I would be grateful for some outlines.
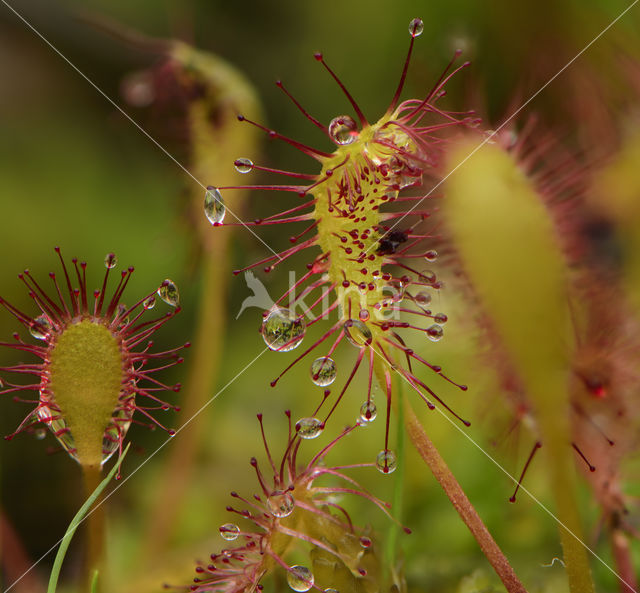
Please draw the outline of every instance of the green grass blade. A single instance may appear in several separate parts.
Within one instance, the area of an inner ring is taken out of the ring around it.
[[[128,444],[120,458],[106,477],[89,497],[74,517],[61,541],[53,566],[47,590],[47,593],[55,593],[61,568],[73,535],[82,521],[92,506],[106,487],[118,470],[130,446]],[[97,583],[97,574],[93,577],[92,590]]]

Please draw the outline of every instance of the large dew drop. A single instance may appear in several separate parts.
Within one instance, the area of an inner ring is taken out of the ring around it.
[[[421,291],[416,294],[414,298],[415,303],[422,307],[430,305],[432,299],[430,294],[425,291]]]
[[[228,541],[232,541],[238,538],[240,532],[240,528],[235,524],[231,523],[227,523],[220,526],[219,531],[222,538]]]
[[[109,269],[113,269],[117,264],[117,258],[115,254],[114,253],[110,253],[106,255],[104,262],[106,268]]]
[[[322,432],[324,428],[323,423],[319,419],[312,417],[307,417],[299,420],[296,424],[297,435],[304,439],[313,439],[318,437]]]
[[[409,31],[412,37],[418,37],[423,33],[424,29],[424,24],[422,19],[418,18],[414,18],[409,25]]]
[[[310,372],[311,372],[311,378],[314,384],[318,386],[325,387],[333,383],[337,374],[335,362],[329,357],[320,357],[313,361]]]
[[[30,333],[34,338],[42,340],[46,340],[48,335],[52,328],[52,325],[49,319],[46,315],[41,315],[33,320],[33,321],[29,328]]]
[[[439,324],[434,324],[426,329],[427,336],[430,340],[435,342],[440,340],[443,336],[444,332],[443,328]]]
[[[250,159],[246,158],[239,158],[234,161],[234,164],[236,171],[242,174],[246,174],[252,170],[254,166],[254,163]]]
[[[166,303],[173,307],[177,307],[179,304],[179,292],[177,287],[175,283],[169,279],[165,279],[160,286],[157,291],[158,296]]]
[[[218,189],[210,186],[205,193],[204,204],[204,211],[207,218],[212,225],[219,225],[223,222],[226,212],[226,210],[222,196]]]
[[[349,115],[340,115],[331,120],[328,129],[329,136],[337,145],[347,145],[353,143],[357,138],[358,134],[356,122]]]
[[[306,331],[306,326],[303,319],[295,316],[287,309],[274,307],[263,321],[261,333],[266,344],[271,350],[282,352],[286,352],[294,349],[299,346],[303,339]]]
[[[305,592],[310,590],[314,584],[314,576],[310,569],[304,566],[298,565],[293,565],[287,575],[287,582],[292,590],[298,592]]]
[[[394,452],[389,450],[383,450],[377,455],[376,462],[376,466],[378,470],[382,473],[387,474],[391,473],[396,470],[397,464],[397,460],[396,456]]]
[[[344,322],[344,329],[346,337],[354,346],[362,347],[371,343],[372,337],[372,333],[366,324],[359,320],[349,319]]]
[[[377,407],[373,401],[370,400],[363,403],[360,409],[360,417],[362,421],[367,423],[372,422],[376,419],[377,413]]]
[[[274,517],[281,518],[287,517],[293,512],[295,505],[295,499],[289,491],[277,491],[267,498],[267,505],[269,510]]]

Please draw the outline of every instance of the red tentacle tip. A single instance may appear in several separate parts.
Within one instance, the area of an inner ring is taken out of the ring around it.
[[[314,53],[314,57],[317,61],[321,61],[323,58],[323,54],[320,52],[316,52]]]

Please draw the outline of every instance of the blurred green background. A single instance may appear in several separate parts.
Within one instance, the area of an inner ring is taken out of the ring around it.
[[[351,109],[337,87],[311,56],[319,49],[372,121],[384,112],[395,90],[408,44],[407,24],[415,15],[424,18],[425,30],[417,42],[404,96],[423,96],[459,46],[474,64],[448,85],[448,107],[459,109],[476,108],[491,129],[528,98],[627,7],[629,3],[607,0],[522,2],[498,0],[302,2],[142,1],[59,2],[15,0],[13,7],[64,56],[189,168],[187,145],[169,122],[154,116],[153,108],[129,106],[122,94],[127,75],[156,65],[161,58],[147,47],[136,46],[104,31],[103,18],[154,38],[178,38],[225,59],[240,70],[256,88],[270,127],[323,150],[331,146],[272,83],[279,77],[312,115],[324,122]],[[68,258],[76,256],[89,262],[90,288],[102,281],[104,254],[115,251],[121,266],[136,266],[126,297],[132,302],[169,277],[180,287],[183,312],[157,335],[158,348],[173,346],[190,339],[198,322],[199,256],[188,207],[189,193],[200,190],[184,172],[4,5],[0,3],[0,262],[0,295],[26,312],[34,309],[16,275],[27,266],[38,279],[59,268],[52,248],[58,244]],[[257,489],[247,458],[262,451],[254,414],[262,410],[273,441],[281,445],[286,435],[282,410],[292,408],[294,419],[307,413],[319,397],[306,377],[308,365],[302,364],[273,390],[268,383],[295,355],[268,353],[230,384],[205,412],[206,436],[199,453],[196,472],[169,547],[142,569],[138,564],[153,504],[163,493],[163,465],[173,440],[139,471],[112,497],[111,556],[117,569],[116,590],[160,591],[161,582],[187,583],[193,575],[193,562],[220,547],[217,526],[226,521],[229,489],[249,494]],[[500,470],[439,414],[422,413],[428,430],[522,578],[533,587],[562,578],[562,567],[543,568],[560,552],[553,520],[523,494],[515,506],[507,502],[513,486]],[[56,446],[50,435],[42,442],[27,434],[0,444],[2,509],[31,559],[39,558],[58,540],[81,501],[79,470],[63,453],[46,452]],[[490,574],[487,563],[416,455],[406,447],[403,522],[412,527],[414,535],[400,538],[408,581],[422,584],[424,591],[456,591],[458,581],[478,568]],[[518,473],[532,440],[524,434],[518,451],[511,441],[492,448],[497,432],[481,412],[493,378],[478,364],[470,317],[452,285],[442,292],[440,306],[451,318],[445,340],[425,350],[430,359],[446,368],[449,375],[472,386],[466,395],[437,382],[438,393],[474,424],[467,432],[513,473]],[[519,121],[534,112],[562,135],[578,128],[583,89],[577,71],[604,87],[617,108],[638,102],[615,67],[620,56],[637,57],[639,15],[635,8],[526,108]],[[258,332],[260,313],[251,308],[235,321],[238,305],[249,294],[241,276],[230,282],[229,293],[217,313],[228,320],[221,370],[214,393],[233,379],[264,347]],[[352,446],[337,449],[330,462],[369,462],[382,446],[383,420],[352,437]],[[315,163],[282,143],[265,141],[261,148],[265,165],[315,173]],[[132,427],[129,438],[136,444],[125,464],[125,477],[166,440],[165,434]],[[263,245],[240,229],[233,235],[230,268],[242,267],[266,255]],[[239,213],[248,219],[283,209],[289,197],[254,195]],[[0,400],[0,434],[11,434],[29,409],[6,396]],[[380,498],[393,498],[393,479],[362,469],[362,479]],[[598,511],[583,492],[589,542],[608,560],[606,547],[594,542]],[[386,537],[389,522],[357,504],[344,504]],[[549,503],[541,468],[534,465],[526,481],[538,497]],[[341,410],[342,423],[354,419],[362,399],[353,388]],[[284,267],[264,280],[272,296],[281,293],[289,278]],[[287,247],[281,229],[265,228],[258,234],[277,250]],[[19,324],[6,312],[0,313],[0,333],[7,342]],[[602,591],[614,589],[612,576],[594,561]],[[337,357],[342,381],[354,355],[343,348]],[[18,353],[0,348],[0,365],[16,364]],[[183,365],[163,375],[168,383],[182,380]],[[36,569],[42,579],[53,559],[49,554]],[[77,570],[72,553],[66,569],[70,579]],[[173,427],[179,420],[167,413],[160,420]],[[232,169],[236,153],[219,166]],[[304,257],[291,266],[301,274]]]

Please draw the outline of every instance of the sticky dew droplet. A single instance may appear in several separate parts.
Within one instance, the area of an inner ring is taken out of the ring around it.
[[[157,291],[158,296],[167,304],[173,307],[177,307],[179,304],[179,292],[177,287],[175,283],[169,279],[165,279],[160,286]]]
[[[240,532],[240,528],[236,524],[230,523],[223,524],[219,528],[220,534],[223,539],[228,541],[232,541],[238,538]]]
[[[428,292],[424,291],[419,291],[414,297],[415,303],[422,307],[428,306],[431,302],[432,298]]]
[[[356,347],[362,347],[370,343],[372,339],[372,335],[371,331],[366,324],[359,320],[349,319],[344,322],[345,337]]]
[[[283,518],[289,516],[293,512],[295,505],[295,501],[293,495],[288,491],[277,491],[267,498],[267,506],[272,515],[277,518]]]
[[[415,38],[419,36],[423,33],[424,29],[424,23],[422,19],[418,18],[414,18],[409,25],[409,32],[411,36]]]
[[[376,462],[376,467],[381,473],[388,474],[392,473],[397,467],[397,460],[396,456],[394,452],[390,450],[383,450],[377,455]]]
[[[155,297],[152,295],[143,301],[143,307],[145,310],[149,310],[154,308],[155,304]]]
[[[303,319],[295,316],[287,309],[274,307],[263,321],[261,333],[266,344],[271,350],[281,352],[287,352],[296,348],[300,345],[305,335],[306,327]]]
[[[427,336],[431,341],[436,342],[442,339],[444,332],[441,326],[437,324],[433,324],[428,328],[426,330]]]
[[[333,383],[336,378],[337,374],[335,362],[329,357],[320,357],[313,361],[310,371],[312,380],[314,384],[321,387],[325,387]]]
[[[324,428],[323,424],[319,419],[312,417],[306,417],[297,421],[295,426],[297,434],[302,438],[308,440],[317,438],[322,432]]]
[[[331,139],[338,145],[347,145],[353,143],[357,138],[358,134],[356,122],[349,115],[343,115],[333,118],[331,121],[328,128],[328,132]]]
[[[52,324],[47,316],[43,314],[38,317],[34,319],[29,328],[30,334],[35,338],[41,340],[46,340],[48,335],[52,328]]]
[[[314,576],[310,569],[301,565],[293,565],[287,575],[287,583],[292,590],[298,592],[305,592],[310,590],[314,584]]]
[[[254,163],[250,159],[246,158],[239,158],[234,161],[234,165],[237,172],[244,174],[248,173],[254,168]]]
[[[216,188],[211,186],[206,189],[204,200],[204,211],[207,218],[212,225],[221,225],[224,219],[226,212],[226,208],[220,191]]]
[[[105,257],[104,263],[106,268],[109,269],[113,269],[117,264],[117,258],[115,254],[113,253],[108,253]]]
[[[372,422],[376,419],[377,413],[377,407],[373,401],[370,400],[363,403],[360,409],[360,417],[363,422],[368,423]]]

